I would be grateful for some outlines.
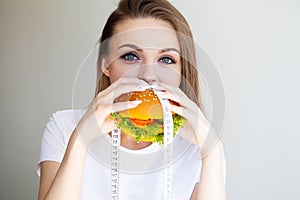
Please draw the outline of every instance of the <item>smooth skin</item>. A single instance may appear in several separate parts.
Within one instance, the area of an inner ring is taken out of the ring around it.
[[[103,72],[110,78],[111,84],[108,88],[98,94],[89,106],[87,111],[80,120],[71,136],[63,159],[61,163],[50,161],[45,161],[41,163],[41,172],[39,196],[39,200],[46,199],[64,200],[67,199],[79,199],[86,155],[86,149],[81,140],[83,137],[85,146],[91,141],[101,134],[107,134],[115,128],[113,121],[109,120],[110,113],[114,111],[119,111],[135,107],[141,102],[139,101],[131,102],[113,103],[114,99],[122,94],[136,90],[140,91],[144,91],[145,82],[149,83],[154,82],[159,83],[159,87],[164,91],[159,94],[163,97],[180,102],[180,106],[169,106],[168,109],[184,116],[187,120],[186,127],[178,132],[184,138],[198,145],[200,149],[202,148],[210,125],[202,113],[199,107],[186,96],[179,88],[181,77],[180,48],[176,34],[171,25],[163,21],[150,18],[140,18],[125,21],[117,25],[115,32],[116,36],[110,42],[110,53],[102,60],[103,64]],[[195,185],[194,190],[191,196],[191,200],[222,200],[226,199],[222,170],[222,154],[220,141],[219,141],[209,155],[202,159],[201,181]],[[148,142],[143,142],[137,143],[132,137],[122,134],[121,146],[130,149],[141,149],[152,144]],[[153,37],[154,32],[159,31],[161,37]]]

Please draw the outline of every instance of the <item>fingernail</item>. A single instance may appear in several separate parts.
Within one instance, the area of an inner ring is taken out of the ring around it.
[[[133,100],[135,101],[130,101],[133,105],[137,105],[143,102],[140,100]]]
[[[158,86],[158,83],[156,82],[150,82],[149,84],[154,87]]]
[[[149,86],[149,85],[146,81],[142,80],[141,79],[142,85],[146,85]]]
[[[155,91],[155,94],[160,95],[166,94],[165,93],[165,91]]]
[[[144,86],[142,86],[136,89],[138,90],[135,91],[144,91],[150,87],[147,85]]]

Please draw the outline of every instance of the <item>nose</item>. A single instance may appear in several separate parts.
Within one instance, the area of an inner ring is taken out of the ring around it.
[[[139,73],[139,77],[138,78],[142,80],[148,82],[146,83],[158,82],[158,73],[154,64],[147,64],[143,66],[142,65]]]

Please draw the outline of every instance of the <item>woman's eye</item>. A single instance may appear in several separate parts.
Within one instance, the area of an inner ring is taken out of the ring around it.
[[[177,62],[173,61],[175,60],[169,57],[163,57],[159,60],[163,63],[166,64],[174,64]]]
[[[134,54],[132,53],[127,53],[123,55],[122,54],[121,58],[127,61],[131,61],[138,60],[140,59]]]

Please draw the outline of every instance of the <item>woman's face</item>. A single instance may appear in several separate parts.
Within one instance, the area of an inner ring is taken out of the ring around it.
[[[152,82],[161,82],[178,87],[179,87],[181,79],[180,47],[176,33],[170,24],[161,20],[150,18],[142,18],[138,19],[133,19],[125,21],[117,25],[113,36],[109,43],[109,53],[104,59],[104,72],[110,79],[111,84],[122,77],[135,77],[144,80],[149,83]]]

